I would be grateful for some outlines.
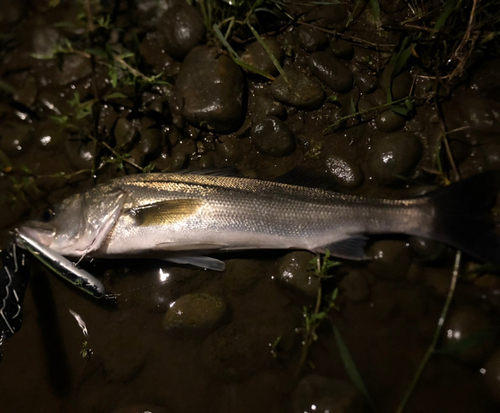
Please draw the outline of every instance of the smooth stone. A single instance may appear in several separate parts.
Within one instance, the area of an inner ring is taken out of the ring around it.
[[[339,288],[342,294],[350,301],[358,303],[367,301],[370,297],[370,288],[364,273],[366,273],[366,270],[354,268],[348,270],[348,274],[342,278],[339,284]]]
[[[334,155],[327,158],[326,163],[327,170],[334,181],[345,188],[355,188],[362,184],[364,178],[362,170],[360,169],[358,165],[340,156]]]
[[[316,52],[309,56],[308,63],[313,74],[320,80],[336,92],[344,93],[349,91],[353,88],[354,79],[353,75],[347,66],[339,59],[326,52]]]
[[[449,145],[453,160],[455,163],[455,165],[458,165],[465,161],[471,154],[472,150],[472,147],[469,142],[465,142],[460,140],[450,139],[449,141]],[[496,152],[500,153],[499,151]],[[485,152],[488,153],[490,152]]]
[[[36,83],[36,81],[34,77],[28,74],[23,77],[21,86],[15,88],[16,92],[13,96],[13,99],[17,102],[27,107],[31,107],[35,102],[38,90]]]
[[[481,309],[475,306],[469,305],[462,305],[455,308],[450,311],[443,327],[442,346],[442,350],[461,361],[472,364],[484,362],[486,357],[493,351],[495,344],[495,337],[498,337],[498,330],[497,323]]]
[[[36,26],[31,29],[31,51],[32,53],[44,56],[51,55],[58,42],[60,39],[60,33],[57,29],[48,25],[46,26]]]
[[[113,336],[104,348],[100,348],[100,354],[104,364],[104,368],[107,380],[115,382],[125,382],[133,380],[139,373],[145,365],[147,352],[148,348],[143,346],[140,338],[130,335],[125,335],[121,336]]]
[[[500,66],[500,59],[489,59],[482,62],[471,74],[471,88],[477,91],[481,96],[498,101],[500,101],[500,74],[498,69]]]
[[[2,4],[2,10],[0,13],[0,24],[4,25],[8,25],[16,23],[25,12],[26,10],[26,4],[27,0],[4,0]]]
[[[354,76],[355,82],[361,93],[370,93],[372,92],[376,89],[377,85],[377,81],[375,77],[365,72],[359,72]]]
[[[368,250],[367,254],[371,259],[368,265],[368,268],[376,277],[387,280],[394,281],[402,280],[406,278],[411,264],[411,255],[406,243],[402,241],[392,240],[383,240],[375,242]]]
[[[292,413],[361,413],[365,412],[363,396],[357,388],[349,382],[343,380],[326,378],[315,374],[310,374],[302,379],[298,384],[292,395]]]
[[[204,41],[206,28],[200,15],[194,7],[190,7],[186,5],[176,5],[166,11],[158,22],[158,31],[162,34],[163,38],[162,45],[168,54],[178,60],[182,60],[192,49]]]
[[[53,150],[57,149],[63,143],[65,135],[64,125],[59,125],[49,120],[39,124],[38,124],[34,131],[34,135],[33,138],[36,143],[37,147],[41,150]]]
[[[396,113],[391,110],[387,110],[376,117],[375,122],[377,129],[383,132],[388,133],[397,131],[403,128],[406,123],[406,119],[402,116]]]
[[[393,100],[397,100],[402,99],[408,96],[411,90],[413,83],[413,77],[410,72],[407,71],[400,74],[393,79],[392,80],[391,88]]]
[[[183,117],[195,127],[203,127],[218,133],[229,133],[237,130],[243,120],[243,94],[245,86],[244,78],[240,69],[231,58],[224,55],[219,55],[217,51],[206,46],[198,46],[189,53],[183,63],[175,86],[178,101],[183,103]]]
[[[315,276],[313,270],[315,265],[316,255],[309,252],[301,251],[297,251],[288,254],[283,257],[279,266],[279,274],[277,279],[280,283],[288,286],[297,291],[301,292],[309,297],[316,297],[320,283],[319,278]]]
[[[227,306],[222,298],[210,294],[202,293],[195,293],[182,296],[173,302],[167,311],[163,320],[163,327],[166,332],[180,331],[183,332],[206,331],[212,330],[221,324],[227,312]]]
[[[288,66],[284,70],[288,83],[282,75],[278,76],[272,83],[270,87],[270,94],[277,100],[288,105],[296,107],[300,109],[308,109],[310,110],[319,108],[325,99],[324,93],[320,83],[315,79],[309,77],[299,70]]]
[[[217,145],[216,143],[216,148],[217,152],[221,155],[224,160],[231,163],[236,163],[242,159],[243,155],[240,151],[241,147],[240,142],[236,137],[226,135],[219,138]]]
[[[254,112],[254,116],[257,118],[268,116],[274,116],[280,119],[285,119],[287,115],[285,108],[282,103],[276,101],[270,98],[263,96],[257,96],[253,102]]]
[[[27,148],[30,146],[33,139],[33,127],[30,125],[25,123],[9,122],[3,122],[0,126],[0,148],[8,157],[16,157],[21,155],[26,152]]]
[[[282,120],[272,116],[268,116],[256,121],[251,130],[250,136],[255,147],[262,153],[270,156],[281,157],[291,154],[295,149],[295,140],[287,126]]]
[[[405,133],[395,133],[380,139],[374,146],[371,152],[369,162],[370,169],[373,174],[380,183],[387,185],[395,184],[401,181],[400,177],[405,177],[410,175],[421,159],[423,151],[423,146],[418,137],[414,135]]]
[[[321,27],[326,29],[343,30],[347,22],[349,15],[347,8],[342,4],[329,4],[331,5],[317,6],[312,8],[304,17],[304,21],[311,23],[315,26]]]
[[[299,45],[306,51],[311,52],[325,48],[328,42],[328,37],[324,32],[313,27],[303,25],[296,28],[296,33]]]
[[[79,139],[70,137],[65,140],[65,149],[66,155],[71,163],[77,170],[82,169],[93,169],[95,162],[96,150],[95,146],[93,142],[89,140]]]
[[[436,261],[443,257],[446,253],[447,248],[445,244],[431,239],[420,237],[409,237],[409,245],[411,249],[417,260],[424,262],[431,262]]]
[[[93,70],[92,66],[91,59],[82,56],[77,54],[71,53],[73,54],[65,54],[63,57],[63,61],[61,69],[59,73],[58,80],[59,85],[68,85],[77,81],[88,77],[92,75]]]
[[[223,276],[225,286],[232,292],[239,294],[247,292],[252,289],[259,279],[262,279],[265,274],[264,263],[260,260],[238,259],[235,259],[226,261],[226,270]]]
[[[138,132],[134,124],[125,118],[120,116],[116,122],[114,129],[114,134],[116,142],[116,147],[124,147],[129,146],[135,141],[138,136]]]
[[[37,98],[37,100],[44,112],[49,115],[53,115],[58,116],[67,115],[71,113],[73,109],[68,103],[68,98],[72,98],[72,96],[62,96],[54,90],[45,89],[40,92]]]
[[[333,54],[338,57],[344,59],[349,60],[353,58],[354,54],[354,50],[352,46],[348,41],[341,39],[334,39],[330,44],[330,49]]]
[[[147,157],[153,157],[158,154],[161,149],[163,141],[161,131],[156,128],[149,128],[140,131],[140,139],[138,147],[143,155]]]
[[[488,359],[484,365],[484,380],[486,385],[490,391],[491,394],[496,401],[500,402],[500,349],[497,349]]]
[[[268,54],[259,42],[256,41],[250,44],[241,57],[243,61],[260,70],[273,76],[277,75],[279,72]],[[284,57],[284,52],[280,44],[276,38],[272,37],[264,38],[264,42],[278,62],[282,65]]]

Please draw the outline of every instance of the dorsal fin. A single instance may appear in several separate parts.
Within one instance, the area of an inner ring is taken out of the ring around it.
[[[208,168],[196,170],[187,169],[175,172],[176,174],[187,175],[198,175],[209,176],[232,177],[241,177],[241,175],[237,169],[233,167],[224,167],[220,168]]]

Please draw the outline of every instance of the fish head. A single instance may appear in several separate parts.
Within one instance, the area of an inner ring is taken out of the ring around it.
[[[43,212],[39,218],[31,220],[19,228],[19,232],[50,248],[62,255],[71,256],[81,256],[98,249],[117,220],[126,197],[125,193],[119,190],[100,188],[96,188],[86,193],[73,195],[67,198],[59,204]]]

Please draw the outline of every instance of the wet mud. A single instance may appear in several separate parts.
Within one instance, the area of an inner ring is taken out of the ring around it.
[[[357,7],[358,2],[319,5],[293,1],[277,8],[265,3],[274,13],[259,11],[248,22],[258,33],[260,42],[245,25],[229,37],[234,55],[207,24],[206,10],[183,1],[79,1],[3,0],[0,15],[0,244],[5,247],[11,229],[72,194],[123,174],[233,167],[250,178],[273,179],[297,167],[327,176],[338,192],[388,198],[417,197],[455,178],[455,169],[462,178],[500,167],[500,61],[480,53],[472,56],[466,72],[450,83],[440,82],[421,54],[424,46],[403,41],[408,32],[393,28],[413,15],[406,2],[380,1],[380,22],[369,6]],[[304,251],[273,251],[218,255],[228,266],[222,273],[152,260],[97,260],[80,264],[103,281],[112,298],[95,301],[34,261],[24,305],[22,329],[4,343],[0,372],[0,410],[16,412],[249,412],[353,412],[396,412],[432,341],[452,279],[455,251],[438,242],[416,237],[397,236],[372,238],[367,252],[371,261],[355,263],[344,260],[328,271],[328,278],[321,280],[313,272],[315,255]],[[495,412],[500,410],[499,283],[496,271],[464,255],[453,301],[436,348],[407,402],[404,412]],[[337,336],[341,336],[369,393],[370,403],[346,366]],[[316,306],[320,284],[320,309],[326,313],[309,343],[308,324]],[[84,321],[89,334],[85,337],[75,314]],[[239,11],[224,1],[224,10]]]

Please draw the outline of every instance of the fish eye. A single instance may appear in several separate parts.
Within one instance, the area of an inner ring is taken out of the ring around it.
[[[41,215],[41,220],[44,222],[50,222],[53,218],[55,215],[55,213],[53,209],[49,208],[45,210],[44,210]]]

